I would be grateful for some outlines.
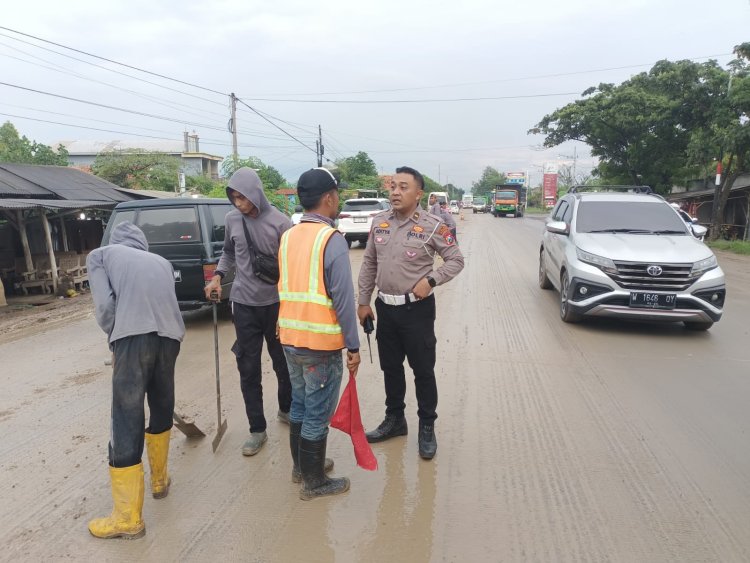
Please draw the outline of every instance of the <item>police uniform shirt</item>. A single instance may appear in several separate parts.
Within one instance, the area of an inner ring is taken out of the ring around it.
[[[418,282],[428,275],[432,275],[438,286],[453,279],[463,269],[464,259],[449,228],[439,218],[418,207],[409,217],[400,220],[393,211],[387,211],[374,216],[358,280],[358,305],[370,305],[372,294],[376,286],[382,293],[392,295],[404,295],[410,293]],[[444,262],[437,270],[433,270],[435,254],[442,256]]]

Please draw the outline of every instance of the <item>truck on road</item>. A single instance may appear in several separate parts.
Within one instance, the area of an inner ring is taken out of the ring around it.
[[[507,184],[497,186],[493,195],[492,208],[492,212],[495,217],[499,217],[509,215],[513,217],[522,217],[525,211],[526,201],[526,188],[518,185],[512,185]]]

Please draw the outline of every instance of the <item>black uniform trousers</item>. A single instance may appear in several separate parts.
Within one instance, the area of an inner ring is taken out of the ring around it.
[[[148,400],[149,409],[149,433],[159,434],[171,428],[174,406],[174,373],[176,360],[180,350],[180,341],[157,335],[157,332],[121,338],[113,342],[113,364],[111,426],[109,449],[109,462],[112,467],[127,467],[141,463],[144,446],[144,397]]]
[[[436,410],[438,397],[434,368],[436,360],[436,340],[434,325],[436,314],[435,299],[432,295],[424,299],[403,305],[387,305],[378,298],[375,303],[378,322],[376,333],[381,369],[384,373],[387,415],[403,416],[405,405],[406,382],[405,378],[404,359],[406,358],[413,372],[418,406],[418,415],[421,422],[431,422],[437,418]]]
[[[232,348],[235,355],[240,376],[241,386],[251,433],[266,431],[267,424],[264,416],[261,357],[264,338],[278,382],[278,399],[279,409],[284,412],[289,412],[291,405],[291,386],[288,368],[282,346],[276,336],[276,327],[279,310],[279,303],[263,306],[250,306],[232,302],[232,311],[237,339]]]

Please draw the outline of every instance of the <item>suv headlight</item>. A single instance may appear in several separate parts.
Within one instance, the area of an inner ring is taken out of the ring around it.
[[[617,274],[617,269],[614,263],[611,259],[593,254],[585,251],[577,247],[576,250],[578,259],[585,263],[593,265],[608,273]]]
[[[718,267],[718,263],[715,255],[711,255],[711,256],[707,258],[694,263],[691,272],[691,276],[697,276],[701,275],[707,271]]]

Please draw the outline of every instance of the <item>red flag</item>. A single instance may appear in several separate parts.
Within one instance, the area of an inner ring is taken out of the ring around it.
[[[358,465],[364,469],[373,471],[377,469],[377,460],[366,438],[361,418],[355,378],[350,371],[349,381],[346,387],[331,421],[331,426],[340,430],[350,435],[353,444],[355,456]]]

